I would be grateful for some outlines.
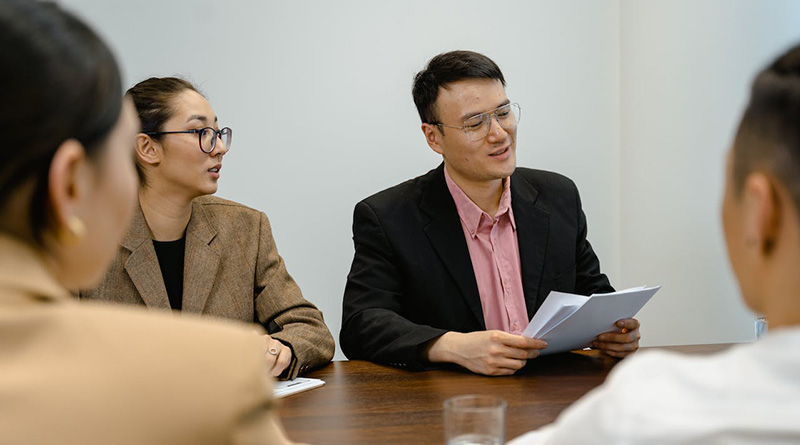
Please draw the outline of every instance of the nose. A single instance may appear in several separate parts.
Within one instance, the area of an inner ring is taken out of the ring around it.
[[[487,137],[492,141],[500,141],[505,140],[509,132],[501,126],[499,120],[499,118],[494,114],[490,116],[489,123],[489,132]]]
[[[219,155],[223,155],[228,152],[228,148],[225,143],[221,135],[216,135],[216,142],[214,148],[210,154],[213,157]]]

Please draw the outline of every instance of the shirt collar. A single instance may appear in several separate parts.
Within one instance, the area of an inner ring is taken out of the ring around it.
[[[463,191],[450,176],[445,166],[444,170],[445,180],[450,193],[455,203],[460,218],[469,231],[473,238],[477,236],[482,217],[491,222],[492,217],[475,204]],[[507,214],[512,225],[512,229],[516,231],[516,225],[511,205],[510,182],[510,177],[503,179],[503,190],[495,217],[499,219],[504,215]]]

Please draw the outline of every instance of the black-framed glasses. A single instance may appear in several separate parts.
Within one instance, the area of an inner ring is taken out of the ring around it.
[[[230,151],[232,136],[232,132],[231,128],[227,127],[217,130],[211,127],[206,127],[204,128],[191,130],[177,131],[163,131],[145,132],[145,134],[152,136],[171,134],[198,134],[199,145],[201,150],[205,153],[210,154],[214,149],[218,138],[222,140],[226,148]]]
[[[493,110],[476,115],[468,118],[463,122],[463,126],[454,126],[441,123],[434,123],[433,125],[463,130],[467,138],[472,141],[483,140],[489,133],[491,125],[491,118],[494,116],[501,127],[505,130],[509,130],[515,127],[520,119],[521,111],[520,106],[516,103],[509,103]]]

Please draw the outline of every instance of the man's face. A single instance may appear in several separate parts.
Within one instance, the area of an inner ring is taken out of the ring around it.
[[[499,181],[511,175],[516,167],[515,145],[516,139],[516,125],[508,129],[503,129],[496,119],[492,116],[488,134],[482,140],[470,141],[464,131],[456,128],[438,127],[423,123],[423,131],[431,148],[442,155],[449,174],[460,186],[477,185]],[[446,88],[440,88],[435,107],[439,122],[450,126],[461,127],[466,119],[481,113],[490,112],[501,106],[509,103],[503,86],[498,79],[470,79],[449,84]]]
[[[721,208],[723,227],[729,258],[733,271],[737,278],[742,295],[745,301],[750,308],[756,311],[760,311],[760,303],[756,296],[753,270],[755,266],[751,261],[750,251],[754,249],[747,247],[747,237],[744,220],[746,219],[746,206],[742,204],[743,197],[737,192],[733,177],[733,164],[734,160],[732,151],[729,151],[726,163],[726,176],[724,194]]]

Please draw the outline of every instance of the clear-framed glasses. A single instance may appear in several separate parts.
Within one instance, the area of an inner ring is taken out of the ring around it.
[[[441,123],[435,123],[434,125],[464,130],[467,140],[476,141],[481,140],[488,135],[491,125],[491,118],[495,117],[499,125],[505,130],[509,130],[515,128],[520,119],[521,109],[517,103],[510,103],[493,110],[470,117],[463,122],[463,126],[454,126]]]
[[[180,131],[167,131],[145,132],[145,134],[152,136],[168,134],[197,134],[200,148],[202,152],[209,154],[214,150],[218,138],[222,140],[226,148],[230,150],[232,138],[232,132],[231,128],[227,127],[217,130],[211,127],[204,127],[206,128]]]

